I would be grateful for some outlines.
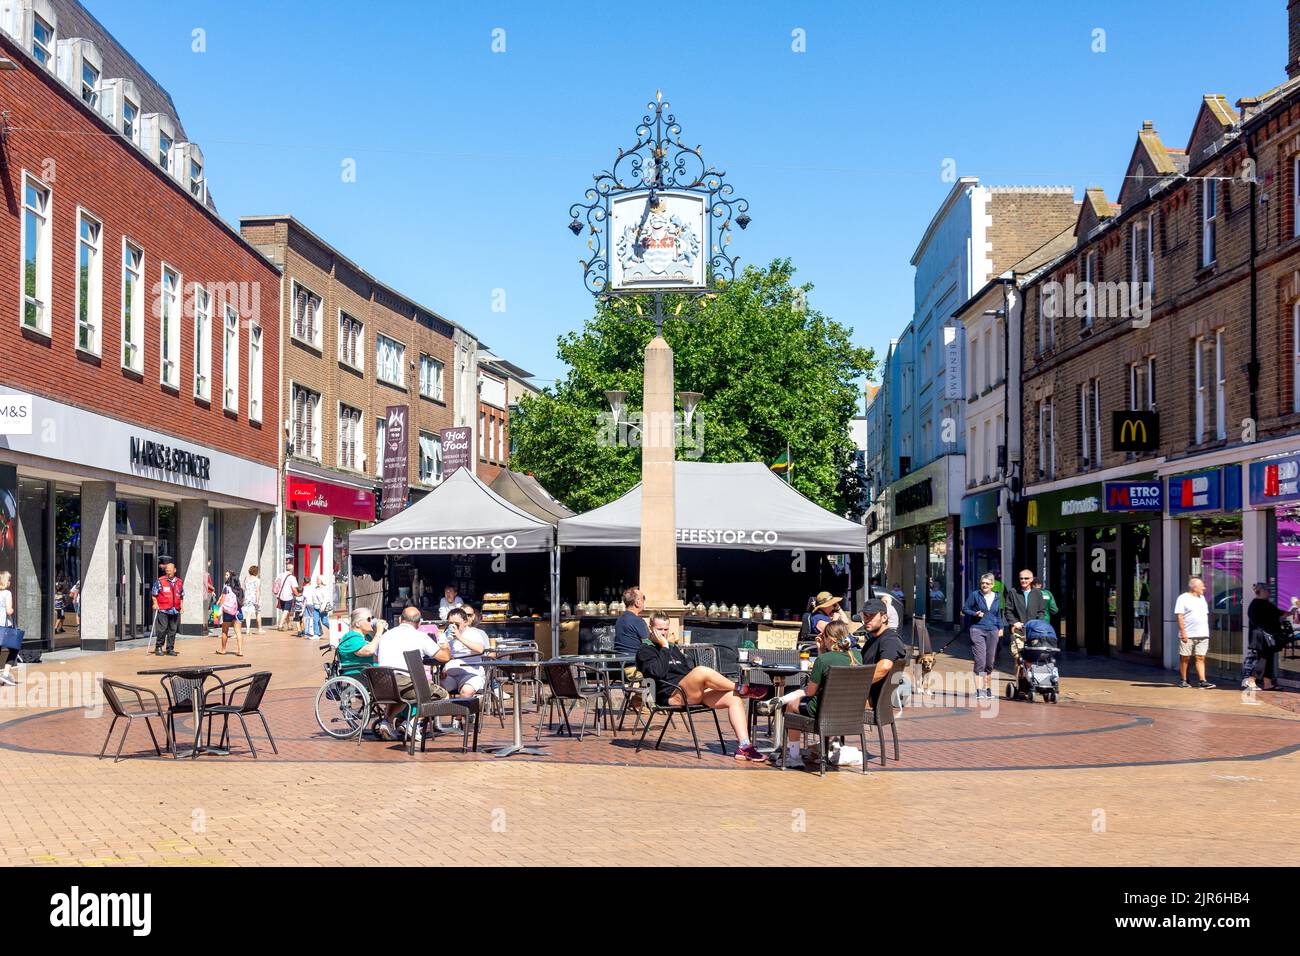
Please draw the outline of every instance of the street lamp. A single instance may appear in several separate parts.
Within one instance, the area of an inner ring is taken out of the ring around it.
[[[621,419],[626,404],[627,392],[620,390],[611,390],[605,392],[605,396],[610,405],[613,414],[614,422],[616,426]]]
[[[686,428],[690,427],[695,411],[700,401],[703,397],[702,393],[687,391],[678,391],[677,396],[682,406],[683,412],[684,424]]]

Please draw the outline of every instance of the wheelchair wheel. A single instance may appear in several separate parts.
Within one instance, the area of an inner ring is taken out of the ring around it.
[[[345,739],[357,736],[367,725],[370,711],[370,700],[368,692],[360,682],[351,677],[339,675],[331,678],[322,685],[316,698],[315,711],[318,724],[325,733],[337,739]]]

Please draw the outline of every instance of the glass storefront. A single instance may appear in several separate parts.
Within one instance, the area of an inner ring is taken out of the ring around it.
[[[1123,525],[1121,531],[1122,544],[1121,553],[1123,564],[1120,575],[1127,589],[1124,605],[1125,620],[1121,632],[1122,637],[1121,650],[1128,653],[1159,657],[1161,653],[1161,640],[1152,625],[1151,608],[1152,595],[1151,580],[1151,524],[1144,522]]]
[[[1242,656],[1241,639],[1243,603],[1243,536],[1242,519],[1239,515],[1198,516],[1187,520],[1189,534],[1185,576],[1199,576],[1205,581],[1205,595],[1210,611],[1210,646],[1206,661],[1207,672],[1223,676],[1239,676]]]
[[[928,580],[927,584],[928,592],[927,619],[933,621],[950,621],[949,579],[950,557],[953,551],[952,540],[948,533],[946,521],[932,522],[928,527]]]
[[[349,536],[351,532],[365,526],[363,522],[335,517],[333,521],[334,574],[336,585],[335,608],[340,610],[349,608],[348,600],[349,564]]]
[[[19,478],[18,483],[18,521],[20,537],[18,551],[18,581],[16,605],[19,626],[25,630],[25,639],[46,646],[51,636],[51,620],[53,612],[53,595],[48,586],[48,568],[51,556],[48,544],[50,532],[49,514],[50,486],[47,481]]]
[[[1300,631],[1300,505],[1277,506],[1270,521],[1268,550],[1269,576],[1276,580],[1275,601],[1280,608],[1290,613],[1294,624]],[[1277,657],[1278,678],[1291,681],[1300,680],[1300,642],[1287,646]]]
[[[53,593],[54,626],[53,631],[53,649],[80,645],[80,594],[81,572],[80,547],[81,525],[81,498],[79,490],[59,487],[55,494],[55,553]]]

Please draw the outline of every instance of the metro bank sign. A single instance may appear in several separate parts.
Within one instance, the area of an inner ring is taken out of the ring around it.
[[[1257,462],[1250,464],[1250,501],[1252,505],[1268,504],[1279,502],[1290,502],[1300,500],[1300,454]]]

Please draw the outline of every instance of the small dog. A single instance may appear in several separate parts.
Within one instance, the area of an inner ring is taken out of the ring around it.
[[[920,692],[928,695],[934,693],[930,686],[933,671],[937,656],[934,652],[920,654],[918,658],[921,673],[917,685]]]

